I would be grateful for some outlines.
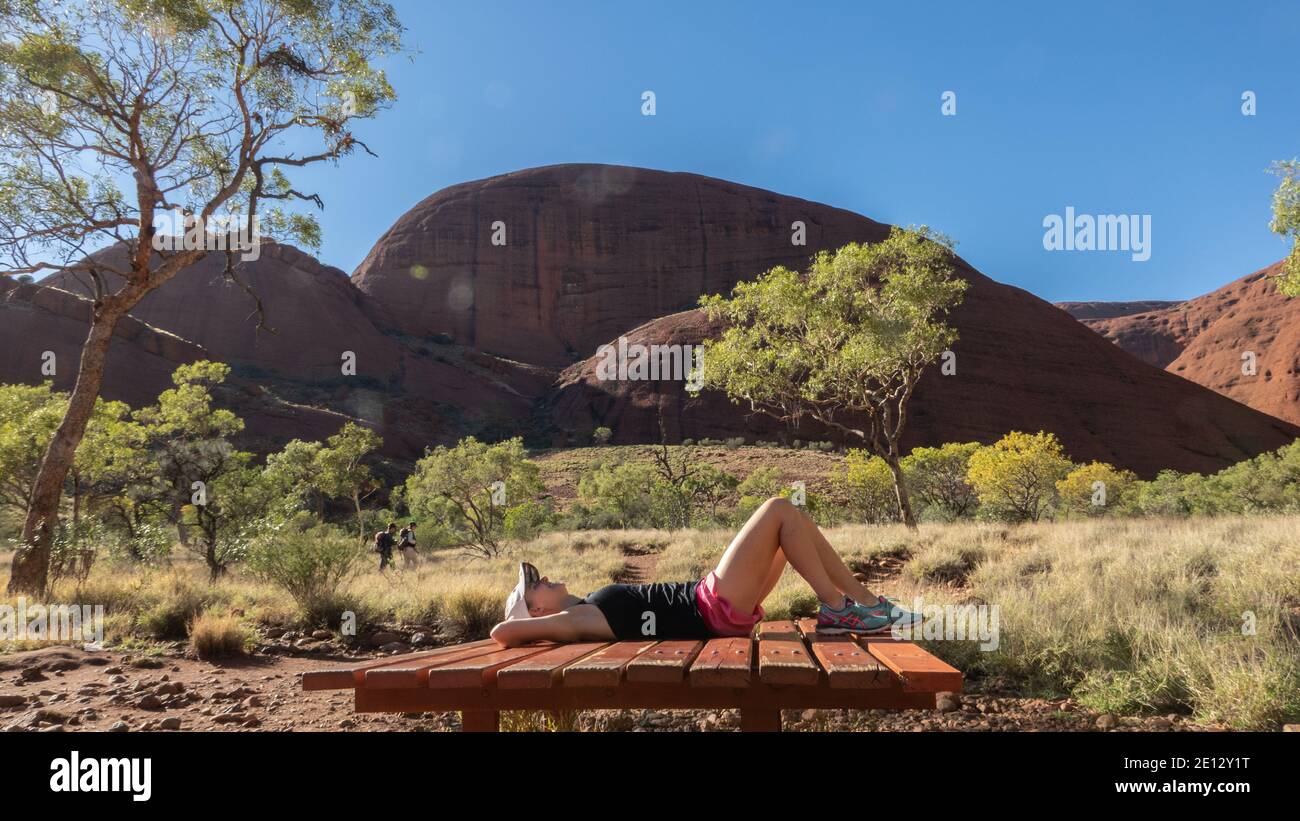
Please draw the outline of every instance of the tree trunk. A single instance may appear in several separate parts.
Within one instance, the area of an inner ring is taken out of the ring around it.
[[[226,568],[218,560],[216,549],[216,539],[212,538],[206,543],[205,554],[205,560],[208,566],[211,583],[217,581],[225,572]]]
[[[360,541],[364,545],[367,540],[364,518],[359,493],[354,491],[352,495],[352,499],[354,503],[355,514],[358,522],[359,534]]]
[[[898,507],[905,526],[912,530],[919,529],[910,503],[910,498],[906,488],[903,473],[899,459],[895,456],[889,455],[883,457],[888,465],[893,476]]]
[[[70,398],[68,408],[43,457],[24,524],[20,546],[14,556],[7,591],[9,595],[43,596],[47,587],[51,548],[57,523],[62,490],[90,418],[100,390],[107,354],[122,311],[99,309],[93,316],[87,339],[83,347],[77,379]]]
[[[173,495],[172,504],[172,517],[175,523],[178,540],[183,549],[189,549],[191,545],[188,528],[184,521],[181,499],[179,493]]]

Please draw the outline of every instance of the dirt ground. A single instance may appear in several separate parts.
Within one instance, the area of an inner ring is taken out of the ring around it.
[[[7,731],[431,731],[459,729],[458,714],[360,715],[354,712],[349,691],[302,692],[300,673],[348,663],[349,658],[329,641],[311,642],[317,647],[301,648],[268,639],[246,660],[215,663],[188,658],[178,650],[145,656],[57,647],[0,656],[0,729]],[[974,682],[966,694],[942,700],[941,710],[920,712],[837,710],[786,711],[783,724],[787,730],[894,731],[1075,731],[1202,730],[1181,716],[1130,718],[1095,715],[1066,700],[1026,699],[1000,693],[988,683]],[[735,729],[739,722],[735,711],[642,711],[594,711],[573,717],[572,729],[623,731],[690,731]]]

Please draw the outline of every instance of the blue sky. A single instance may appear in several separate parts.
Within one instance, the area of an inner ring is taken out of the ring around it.
[[[1267,229],[1276,178],[1264,173],[1272,161],[1300,155],[1300,106],[1294,42],[1300,11],[1295,2],[1205,3],[967,3],[557,2],[397,2],[415,57],[394,60],[388,69],[400,98],[392,109],[356,129],[381,158],[359,155],[302,176],[325,197],[323,260],[351,272],[382,233],[410,206],[443,186],[527,167],[565,162],[603,162],[699,173],[836,205],[891,224],[929,224],[956,238],[959,252],[984,273],[1050,300],[1184,298],[1206,292],[1285,256],[1286,245]],[[1071,206],[1083,214],[1151,214],[1151,259],[1135,263],[1123,252],[1044,251],[1043,218]],[[656,92],[657,116],[641,116],[641,93]],[[1243,117],[1241,95],[1248,89],[1257,95],[1257,115]],[[956,91],[957,116],[941,115],[941,94]]]

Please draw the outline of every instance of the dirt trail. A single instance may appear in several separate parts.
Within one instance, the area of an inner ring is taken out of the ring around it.
[[[622,548],[625,563],[618,582],[629,584],[641,584],[651,582],[654,578],[654,571],[658,563],[660,548],[637,545],[627,545]]]

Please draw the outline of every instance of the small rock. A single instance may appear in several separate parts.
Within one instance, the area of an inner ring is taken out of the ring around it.
[[[943,713],[958,711],[962,706],[961,700],[958,694],[950,692],[941,692],[936,695],[936,710]]]
[[[382,648],[385,645],[401,641],[403,637],[399,634],[389,631],[379,631],[367,636],[365,642],[366,646]]]
[[[0,694],[0,708],[10,708],[22,706],[26,703],[26,697],[20,694]]]
[[[410,652],[410,647],[402,641],[394,641],[383,645],[379,648],[380,652],[392,654],[398,654]]]
[[[119,720],[119,721],[113,723],[108,729],[109,732],[126,732],[130,731],[130,727],[124,722]]]
[[[136,706],[140,709],[149,710],[160,710],[164,708],[161,701],[155,694],[147,694],[138,701]]]
[[[48,679],[38,667],[30,667],[23,669],[20,673],[20,678],[24,681],[32,682],[39,681],[44,681]]]
[[[182,727],[182,720],[178,717],[169,717],[161,720],[158,725],[159,729],[164,730],[180,730]]]
[[[310,636],[314,639],[321,640],[328,640],[334,637],[330,630],[320,629],[313,632]]]
[[[1300,724],[1285,724],[1282,728],[1282,732],[1300,732]]]
[[[430,645],[435,643],[435,638],[430,634],[426,632],[417,632],[411,637],[410,644],[414,647],[421,647]]]
[[[1112,714],[1106,713],[1101,715],[1096,720],[1095,725],[1099,730],[1107,731],[1115,728],[1118,724],[1118,719]]]

